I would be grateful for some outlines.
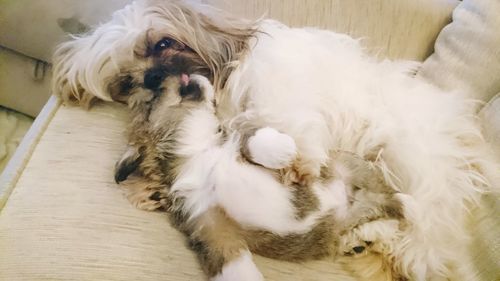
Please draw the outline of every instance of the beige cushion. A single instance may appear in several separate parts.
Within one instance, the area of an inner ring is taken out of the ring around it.
[[[435,52],[424,64],[419,73],[420,76],[425,78],[444,89],[451,90],[455,89],[466,90],[471,97],[487,101],[500,90],[500,0],[464,0],[453,13],[453,22],[444,28],[437,40],[435,47]]]
[[[111,12],[124,6],[133,0],[87,0],[83,1],[67,0],[52,0],[48,1],[30,0],[17,0],[15,1],[0,1],[0,45],[31,57],[43,60],[49,62],[56,43],[66,38],[66,32],[76,33],[84,31],[90,26],[97,24],[110,18]]]

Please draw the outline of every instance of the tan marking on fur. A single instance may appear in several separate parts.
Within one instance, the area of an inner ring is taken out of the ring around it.
[[[193,224],[193,231],[189,238],[191,242],[191,247],[197,254],[203,270],[210,277],[215,276],[221,272],[224,265],[239,257],[242,252],[248,248],[243,236],[242,231],[238,224],[228,217],[222,209],[218,208],[212,208],[197,218]]]
[[[301,186],[297,185],[291,185],[290,188],[292,192],[292,203],[295,209],[295,217],[300,220],[304,219],[313,212],[318,210],[320,205],[319,200],[316,195],[311,188],[305,188]]]
[[[316,172],[314,167],[311,164],[304,160],[299,156],[290,166],[285,168],[281,170],[282,182],[286,185],[295,185],[297,184],[303,187],[307,187],[309,186],[320,177],[320,173]]]
[[[338,242],[338,233],[334,222],[331,216],[326,216],[320,220],[309,232],[302,234],[291,234],[284,236],[280,236],[270,232],[259,230],[250,230],[244,233],[248,244],[251,251],[263,256],[276,259],[298,262],[299,261],[313,260],[336,254]]]
[[[240,130],[241,137],[240,144],[240,152],[243,157],[248,161],[251,163],[258,165],[254,162],[250,151],[248,146],[248,142],[251,137],[254,136],[258,128],[249,128],[245,130],[244,131],[242,127]]]

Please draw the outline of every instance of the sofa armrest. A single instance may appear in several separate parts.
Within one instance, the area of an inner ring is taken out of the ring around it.
[[[37,116],[43,106],[48,100],[50,93],[50,67],[46,62],[27,57],[23,55],[4,48],[0,46],[0,105],[17,111],[33,117]]]

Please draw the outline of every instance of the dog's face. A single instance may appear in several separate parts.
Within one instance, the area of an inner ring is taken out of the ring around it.
[[[205,77],[195,74],[189,75],[182,74],[178,75],[167,75],[155,90],[139,87],[135,88],[130,96],[129,105],[132,109],[132,121],[129,133],[129,141],[131,145],[116,166],[115,175],[115,180],[119,182],[124,180],[140,166],[142,172],[160,174],[164,180],[171,181],[175,176],[175,167],[180,157],[176,154],[180,138],[194,139],[190,136],[217,125],[214,106],[214,92],[209,80]]]
[[[130,91],[128,95],[128,103],[132,110],[133,117],[138,117],[141,123],[136,125],[143,127],[147,127],[153,130],[171,130],[176,128],[192,110],[205,110],[214,114],[214,93],[213,88],[210,82],[206,77],[195,74],[187,75],[185,72],[180,74],[168,74],[152,89],[150,88],[137,86]]]
[[[199,74],[209,78],[217,89],[221,87],[228,75],[231,63],[248,48],[248,42],[255,32],[255,23],[234,20],[208,6],[188,5],[180,1],[136,1],[123,9],[115,12],[111,21],[100,26],[90,33],[60,45],[54,54],[53,79],[53,92],[60,95],[66,101],[88,106],[91,102],[98,99],[128,103],[133,89],[144,87],[155,91],[167,76],[171,75],[190,74]]]
[[[129,103],[129,99],[136,100],[133,96],[138,88],[143,88],[155,93],[162,93],[166,88],[164,82],[168,76],[170,81],[175,77],[183,76],[188,78],[190,74],[198,74],[206,77],[212,81],[212,77],[210,69],[200,56],[189,46],[179,41],[160,31],[149,30],[144,36],[144,40],[139,40],[134,48],[134,59],[120,67],[120,71],[109,79],[107,90],[113,100],[124,103]]]

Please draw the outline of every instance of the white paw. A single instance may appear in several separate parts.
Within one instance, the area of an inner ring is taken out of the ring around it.
[[[236,281],[234,280],[243,281],[265,281],[262,275],[253,262],[251,254],[246,250],[240,257],[236,259],[231,261],[227,264],[225,264],[223,268],[221,273],[211,279],[211,281]]]
[[[273,169],[281,169],[289,166],[296,157],[297,153],[297,148],[294,140],[290,136],[281,133],[274,129],[269,127],[258,129],[254,136],[250,137],[247,144],[251,157],[253,161],[264,166],[265,167]]]
[[[196,74],[192,74],[189,76],[189,80],[199,85],[206,98],[206,99],[210,101],[214,99],[214,89],[212,85],[209,80],[205,77],[201,75]]]

